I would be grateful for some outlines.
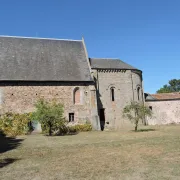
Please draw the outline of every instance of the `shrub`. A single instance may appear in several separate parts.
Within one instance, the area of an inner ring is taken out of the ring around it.
[[[14,137],[18,135],[23,135],[28,133],[31,129],[30,125],[29,127],[29,123],[31,120],[31,113],[22,114],[16,113],[9,113],[9,112],[2,115],[1,114],[0,121],[0,130],[5,134]]]
[[[73,126],[69,126],[69,131],[72,132],[82,132],[91,131],[92,129],[92,125],[90,124],[77,124]]]
[[[63,106],[63,105],[54,101],[50,103],[50,102],[45,101],[44,99],[41,99],[35,104],[36,110],[33,114],[33,119],[34,119],[40,122],[42,129],[42,130],[44,133],[48,133],[51,137],[52,134],[57,134],[58,131],[60,133],[66,129],[66,121],[64,117],[63,116],[64,111]]]

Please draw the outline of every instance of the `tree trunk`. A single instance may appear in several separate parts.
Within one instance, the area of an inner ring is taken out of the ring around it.
[[[136,123],[135,125],[135,132],[137,132],[137,129],[138,125]]]
[[[51,136],[52,135],[50,126],[49,128],[49,136]]]
[[[52,136],[52,126],[50,122],[49,127],[49,136]]]

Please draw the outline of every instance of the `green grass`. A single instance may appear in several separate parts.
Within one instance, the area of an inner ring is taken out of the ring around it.
[[[125,180],[159,180],[180,179],[180,126],[175,126],[170,126],[146,127],[137,132],[134,132],[129,130],[118,132],[93,132],[81,133],[71,136],[49,137],[41,135],[32,135],[19,137],[16,140],[12,139],[0,138],[0,180],[12,180],[16,179],[29,180],[64,180],[68,179],[79,180],[83,179],[104,180],[116,180],[120,179]],[[6,145],[9,148],[5,148]]]

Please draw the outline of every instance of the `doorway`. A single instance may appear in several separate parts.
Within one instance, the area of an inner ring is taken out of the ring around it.
[[[105,122],[105,109],[100,109],[100,122],[101,130],[103,131],[104,130]]]
[[[32,123],[33,132],[42,132],[41,125],[38,121],[34,120],[30,123]]]

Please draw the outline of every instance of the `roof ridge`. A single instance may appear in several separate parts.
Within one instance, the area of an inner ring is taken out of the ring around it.
[[[117,58],[102,58],[90,57],[90,59],[113,59],[120,60],[123,61],[121,59]]]
[[[162,93],[150,94],[151,95],[157,95],[170,94],[180,94],[180,92],[171,92],[167,93]]]
[[[29,39],[42,39],[53,40],[66,41],[78,41],[79,42],[83,40],[77,40],[69,39],[65,39],[51,38],[47,38],[37,37],[33,37],[19,36],[12,36],[4,35],[0,35],[0,37],[7,37],[16,38]]]

